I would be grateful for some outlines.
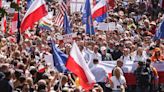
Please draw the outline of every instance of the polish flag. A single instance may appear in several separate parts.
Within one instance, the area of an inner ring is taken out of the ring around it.
[[[13,18],[12,17],[11,27],[9,33],[10,34],[12,35],[13,34],[16,32],[17,32],[17,28],[18,18],[18,12],[15,12]]]
[[[107,11],[106,0],[101,0],[93,7],[92,12],[92,17],[93,19],[101,16],[106,13],[107,13]]]
[[[71,56],[69,56],[67,61],[66,64],[67,69],[71,71],[73,73],[79,78],[80,84],[85,90],[88,90],[92,88],[94,83],[96,83],[94,75],[92,73],[87,65],[85,60],[76,43],[74,41],[73,46],[71,50],[70,55]]]
[[[43,0],[34,0],[34,1],[29,8],[26,13],[22,21],[21,28],[21,33],[25,32],[28,28],[34,25],[34,23],[38,21],[42,18],[48,14],[48,10],[46,8],[46,2]]]
[[[4,16],[1,20],[1,29],[3,33],[6,33],[6,29],[7,25],[6,16]]]

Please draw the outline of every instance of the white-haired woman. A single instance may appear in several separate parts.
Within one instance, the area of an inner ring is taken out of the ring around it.
[[[128,86],[126,86],[126,82],[125,78],[121,73],[119,67],[116,67],[114,71],[114,76],[113,76],[110,78],[111,82],[110,81],[111,84],[112,92],[125,92],[125,88]]]

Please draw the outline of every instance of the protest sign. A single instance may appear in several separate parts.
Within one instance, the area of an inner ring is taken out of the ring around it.
[[[72,34],[67,34],[63,35],[63,39],[64,43],[69,43],[73,41],[73,34],[71,33]]]
[[[97,30],[107,31],[111,30],[112,31],[118,29],[116,27],[116,23],[115,22],[111,22],[109,23],[99,23],[97,27]]]

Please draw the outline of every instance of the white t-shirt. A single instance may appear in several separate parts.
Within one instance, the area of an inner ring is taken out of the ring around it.
[[[119,86],[120,86],[126,83],[125,77],[121,75],[119,80],[115,77],[117,76],[113,76],[109,79],[113,82],[113,86],[112,90],[119,90],[121,89],[116,87]]]
[[[146,52],[144,51],[143,50],[142,56],[137,55],[137,52],[135,52],[133,58],[134,56],[134,61],[141,61],[145,62],[147,58]]]
[[[104,66],[98,64],[94,65],[91,69],[91,71],[95,77],[97,83],[98,82],[105,82],[106,78],[107,78],[108,74],[106,71]]]
[[[98,59],[100,63],[102,61],[102,57],[100,53],[93,53],[92,52],[91,57],[88,63],[89,68],[92,68],[94,66],[93,61],[93,59]]]
[[[123,60],[124,64],[125,64],[130,61],[133,61],[133,57],[129,55],[127,56],[121,56],[120,59]]]

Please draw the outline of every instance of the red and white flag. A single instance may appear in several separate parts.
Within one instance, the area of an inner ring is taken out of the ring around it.
[[[34,23],[38,21],[42,18],[48,14],[48,10],[46,8],[46,2],[43,0],[34,0],[34,1],[27,11],[22,21],[21,26],[21,33],[25,32],[28,28],[34,25]]]
[[[109,10],[113,9],[115,6],[115,0],[104,0],[107,2],[107,6]],[[93,6],[94,6],[101,0],[93,0]]]
[[[6,33],[7,29],[6,31],[7,24],[6,17],[5,15],[1,20],[1,29],[3,33]]]
[[[17,29],[18,17],[18,12],[15,12],[13,17],[12,20],[9,33],[11,35],[15,33],[16,31],[17,33]]]
[[[70,52],[70,56],[69,56],[67,61],[66,64],[67,69],[71,71],[73,73],[79,78],[80,84],[83,88],[87,90],[92,88],[94,83],[96,83],[94,75],[93,75],[88,66],[86,63],[86,62],[76,43],[74,41],[73,46]]]
[[[93,19],[98,17],[102,16],[107,13],[107,9],[106,5],[107,7],[106,0],[101,0],[93,7],[92,12],[92,17]],[[105,18],[106,18],[106,17],[105,16]]]

